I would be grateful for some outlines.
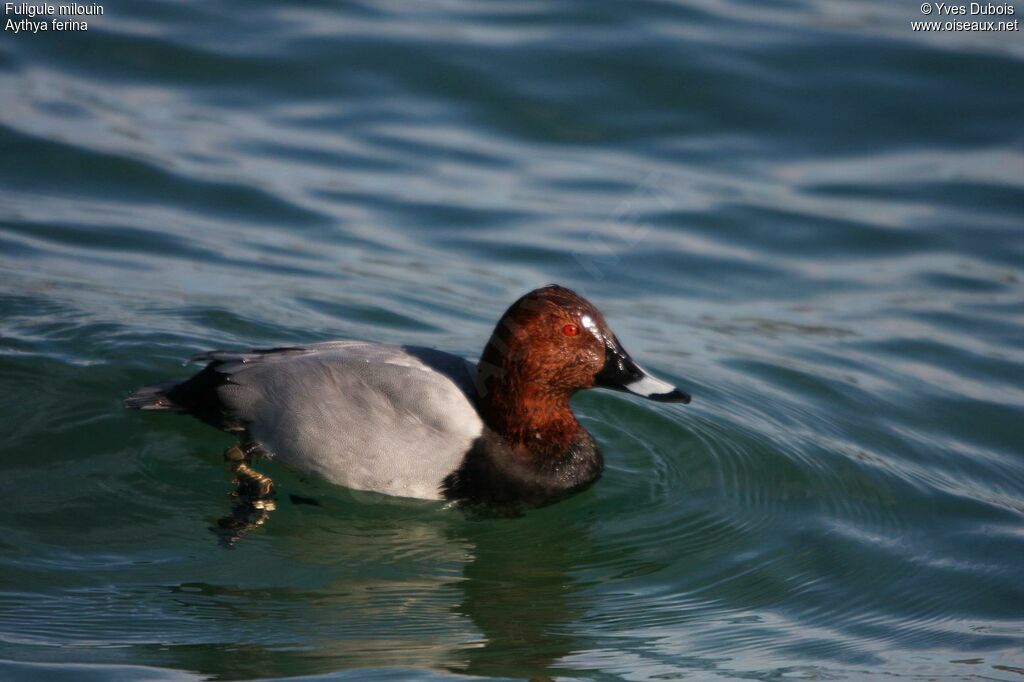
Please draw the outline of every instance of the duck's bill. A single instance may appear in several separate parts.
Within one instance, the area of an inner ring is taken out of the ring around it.
[[[689,394],[668,383],[654,377],[639,366],[620,345],[614,337],[606,343],[606,364],[596,377],[595,386],[633,393],[648,399],[661,402],[671,402],[688,403],[692,400]]]

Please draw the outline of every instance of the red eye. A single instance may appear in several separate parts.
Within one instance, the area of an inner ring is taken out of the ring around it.
[[[564,326],[562,330],[567,336],[573,336],[578,335],[579,331],[579,327],[575,324],[569,323]]]

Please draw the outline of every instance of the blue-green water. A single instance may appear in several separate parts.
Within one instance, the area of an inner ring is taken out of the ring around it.
[[[1024,673],[1024,48],[1022,33],[913,33],[919,2],[688,1],[204,2],[109,2],[83,33],[0,35],[0,679],[223,679],[316,675],[356,680],[483,677],[630,680],[749,678],[1021,680]],[[347,492],[263,463],[283,495],[269,521],[226,551],[206,528],[230,508],[230,476],[220,456],[230,439],[190,419],[122,412],[118,400],[134,386],[187,374],[179,361],[195,351],[342,338],[431,345],[476,357],[500,312],[520,293],[552,280],[578,289],[597,304],[638,361],[694,393],[692,406],[653,404],[606,392],[583,393],[573,403],[607,455],[607,475],[587,493],[519,519],[470,520],[436,505]]]

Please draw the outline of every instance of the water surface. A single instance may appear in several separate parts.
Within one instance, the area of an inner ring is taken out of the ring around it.
[[[8,679],[185,680],[320,676],[363,680],[488,678],[629,679],[1021,679],[1024,674],[1024,158],[1022,34],[912,33],[919,3],[758,1],[350,2],[235,2],[109,2],[84,34],[2,35],[0,57],[0,678]],[[121,412],[119,399],[134,386],[187,375],[180,362],[195,351],[350,338],[435,346],[476,358],[501,311],[523,292],[555,280],[593,299],[639,362],[695,394],[692,406],[653,404],[605,391],[580,394],[573,404],[606,453],[607,475],[589,492],[518,519],[472,520],[433,504],[355,493],[302,478],[273,462],[261,465],[283,491],[277,511],[228,551],[207,528],[230,509],[230,477],[220,455],[231,439],[189,419]]]

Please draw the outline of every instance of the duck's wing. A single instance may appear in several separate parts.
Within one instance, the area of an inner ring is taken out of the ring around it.
[[[196,382],[188,398],[198,416],[212,422],[214,408],[223,426],[242,431],[276,457],[301,470],[350,487],[412,497],[439,498],[442,479],[454,470],[484,428],[472,401],[473,366],[462,358],[435,350],[346,341],[236,353],[217,351],[198,357],[210,364],[189,382]],[[215,400],[196,401],[199,392],[212,388]],[[170,399],[178,402],[172,389]]]

